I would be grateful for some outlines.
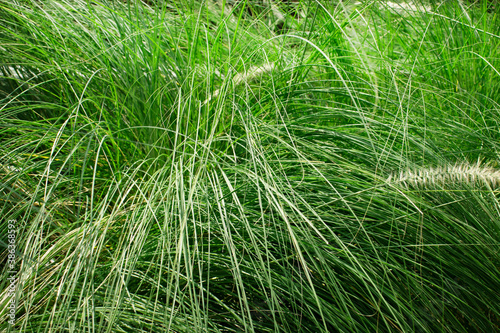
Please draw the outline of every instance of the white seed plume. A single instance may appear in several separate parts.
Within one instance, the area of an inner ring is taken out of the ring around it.
[[[411,12],[430,12],[431,10],[430,6],[426,6],[409,2],[396,3],[388,1],[389,2],[382,2],[380,5],[381,8],[386,8],[391,9],[400,13],[401,14]]]
[[[391,175],[388,180],[390,182],[400,182],[408,185],[417,186],[440,185],[459,183],[466,183],[475,184],[479,183],[486,184],[494,188],[498,187],[500,184],[500,171],[486,166],[482,166],[479,164],[471,165],[463,163],[454,165],[417,169],[415,170],[408,170],[400,172],[399,175]]]
[[[265,64],[261,66],[253,66],[247,71],[243,73],[237,73],[232,79],[235,86],[237,86],[243,83],[251,81],[261,75],[270,72],[274,68],[274,64],[273,63],[269,64]],[[202,105],[204,105],[213,99],[217,97],[220,93],[220,89],[217,89],[204,101]]]

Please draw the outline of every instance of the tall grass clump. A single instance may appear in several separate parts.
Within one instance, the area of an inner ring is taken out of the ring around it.
[[[396,6],[388,2],[280,1],[146,1],[21,0],[0,2],[0,230],[7,230],[9,221],[16,220],[15,272],[8,267],[7,231],[1,237],[0,330],[30,332],[492,332],[500,330],[500,289],[499,113],[499,21],[494,7],[458,2]],[[16,300],[14,325],[10,324],[10,300]],[[15,276],[15,294],[10,291],[10,276]]]

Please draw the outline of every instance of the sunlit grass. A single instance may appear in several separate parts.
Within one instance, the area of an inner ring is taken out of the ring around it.
[[[33,1],[0,3],[0,199],[2,231],[7,229],[7,220],[17,220],[17,302],[16,325],[8,325],[8,283],[2,278],[0,303],[1,331],[40,332],[492,332],[500,329],[500,250],[499,155],[499,25],[497,13],[486,6],[463,4],[421,4],[417,10],[371,0],[363,3],[246,1],[169,2]],[[0,260],[7,262],[6,233]]]

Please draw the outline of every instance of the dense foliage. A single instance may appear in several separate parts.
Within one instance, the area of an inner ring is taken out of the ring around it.
[[[441,4],[379,2],[207,0],[203,1],[0,0],[0,226],[1,234],[0,331],[5,332],[488,332],[500,331],[500,23],[498,6],[483,2],[446,1]],[[16,220],[16,325],[9,325],[9,283],[7,223]]]

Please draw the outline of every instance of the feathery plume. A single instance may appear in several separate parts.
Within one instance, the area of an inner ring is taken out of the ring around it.
[[[479,163],[474,165],[473,165],[463,163],[452,165],[426,168],[402,171],[397,175],[391,175],[388,179],[389,182],[400,182],[407,185],[416,186],[442,185],[449,184],[454,182],[463,183],[475,184],[479,183],[486,184],[494,188],[500,185],[500,171],[486,166],[481,166]]]

